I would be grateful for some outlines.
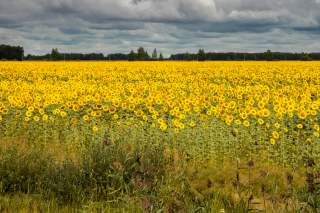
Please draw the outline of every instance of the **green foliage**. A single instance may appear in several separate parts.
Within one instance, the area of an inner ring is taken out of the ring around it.
[[[23,47],[17,46],[4,45],[0,45],[0,60],[20,60],[18,61],[23,60],[24,52],[24,51]]]
[[[265,59],[268,61],[272,61],[273,60],[273,56],[271,50],[267,50],[267,52],[265,54]]]
[[[259,211],[278,212],[315,211],[319,209],[318,188],[313,186],[317,186],[318,158],[307,150],[305,156],[313,156],[314,160],[302,159],[292,162],[286,160],[297,153],[301,144],[290,144],[290,152],[282,152],[282,146],[270,146],[262,136],[258,139],[252,136],[251,129],[235,131],[217,120],[211,120],[207,125],[197,129],[187,128],[178,134],[164,133],[156,129],[145,129],[133,126],[116,125],[105,127],[107,133],[102,135],[86,135],[86,129],[57,131],[52,126],[52,132],[45,137],[39,137],[44,133],[41,129],[28,137],[26,141],[19,139],[12,144],[12,135],[1,143],[0,152],[1,208],[14,210],[36,208],[40,213],[44,207],[58,211],[73,209],[94,212],[154,212],[158,211],[169,212],[221,212],[238,212]],[[20,195],[24,201],[17,201]],[[220,127],[220,132],[213,131]]]
[[[206,59],[206,57],[204,49],[199,49],[197,56],[198,57],[198,61],[205,61]]]
[[[0,191],[4,193],[10,193],[18,191],[26,193],[31,193],[37,190],[39,186],[39,180],[43,171],[45,171],[50,164],[52,163],[52,159],[48,156],[43,155],[40,150],[36,149],[25,153],[20,150],[16,146],[5,150],[1,149],[0,152]]]
[[[301,58],[302,61],[311,61],[312,59],[310,55],[306,53],[304,53]]]
[[[152,54],[152,58],[153,60],[157,60],[158,58],[158,54],[156,49],[154,49]]]
[[[50,56],[51,60],[62,60],[63,58],[62,54],[60,54],[57,48],[53,48],[51,52],[51,58]]]
[[[135,59],[140,60],[146,60],[150,59],[150,57],[147,52],[148,51],[145,51],[143,47],[139,47],[137,51],[137,58]]]
[[[164,60],[163,54],[161,53],[160,52],[159,59],[160,61]]]

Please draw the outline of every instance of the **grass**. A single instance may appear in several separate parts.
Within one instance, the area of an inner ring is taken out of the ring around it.
[[[251,137],[250,131],[236,132],[215,120],[206,126],[187,130],[178,134],[163,133],[155,129],[146,129],[121,124],[110,127],[107,134],[74,138],[66,137],[63,141],[60,136],[52,137],[32,135],[32,129],[27,134],[5,135],[0,142],[0,209],[4,212],[143,212],[291,212],[314,212],[319,211],[318,163],[317,158],[292,160],[302,147],[298,144],[290,147],[292,151],[281,153],[282,147],[278,146],[270,147],[262,138],[258,139]]]

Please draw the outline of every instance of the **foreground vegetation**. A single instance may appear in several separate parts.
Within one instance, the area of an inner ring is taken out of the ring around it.
[[[139,128],[118,126],[114,128],[123,134],[117,136],[113,135],[105,140],[81,144],[71,143],[62,144],[57,142],[43,143],[36,143],[19,138],[15,140],[9,139],[1,141],[1,161],[0,165],[1,187],[0,205],[2,211],[7,212],[25,211],[40,212],[48,211],[57,212],[83,211],[96,212],[159,212],[220,212],[246,212],[250,211],[285,212],[315,212],[319,207],[319,189],[316,183],[318,176],[315,165],[309,160],[295,169],[278,164],[272,160],[263,158],[273,153],[263,152],[239,153],[235,155],[239,150],[239,146],[244,150],[251,150],[253,146],[249,143],[243,143],[227,132],[223,132],[212,140],[195,145],[192,143],[203,141],[208,137],[204,131],[196,132],[204,135],[191,137],[183,133],[174,137],[163,135],[157,135],[156,130],[147,133]],[[216,151],[212,150],[210,146],[217,148],[219,143],[227,143],[226,136],[231,141]],[[211,126],[209,130],[214,130],[218,126]],[[310,174],[314,175],[314,180],[309,179]],[[131,130],[126,132],[123,128]]]
[[[43,62],[2,62],[0,69],[0,210],[6,212],[26,211],[41,212],[45,211],[60,212],[81,211],[96,212],[260,212],[318,212],[320,207],[320,192],[319,119],[320,96],[319,84],[320,62],[288,62],[266,63],[248,62],[187,63],[163,62],[116,63]]]

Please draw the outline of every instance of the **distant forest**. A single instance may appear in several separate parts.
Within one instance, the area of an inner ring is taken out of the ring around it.
[[[25,56],[23,47],[6,45],[0,45],[0,60],[50,60],[54,61],[65,60],[107,60],[114,61],[119,60],[128,61],[161,60],[171,60],[194,61],[210,61],[223,60],[238,61],[242,60],[263,61],[292,60],[301,60],[305,61],[314,60],[320,60],[320,52],[316,53],[301,53],[279,52],[273,52],[270,50],[260,53],[251,53],[229,52],[207,52],[203,49],[199,49],[198,53],[185,53],[173,54],[168,58],[164,58],[162,53],[158,53],[155,48],[150,56],[143,47],[139,47],[136,52],[132,50],[128,54],[118,53],[110,54],[106,56],[101,53],[91,53],[87,54],[79,53],[61,53],[58,49],[54,48],[50,53],[43,55],[30,55]]]
[[[18,46],[0,45],[0,59],[3,60],[21,60],[19,61],[23,60],[24,55],[24,51],[23,47]]]

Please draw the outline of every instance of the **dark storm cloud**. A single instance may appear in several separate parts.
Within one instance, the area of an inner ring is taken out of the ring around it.
[[[320,44],[316,39],[320,31],[320,0],[270,0],[266,1],[258,0],[27,0],[0,0],[0,43],[16,43],[24,46],[27,53],[45,53],[53,47],[58,47],[65,51],[80,51],[84,52],[99,51],[106,53],[117,51],[125,52],[140,45],[150,48],[155,47],[166,53],[181,51],[191,51],[201,47],[211,50],[230,51],[257,51],[272,48],[285,51],[320,51]]]

